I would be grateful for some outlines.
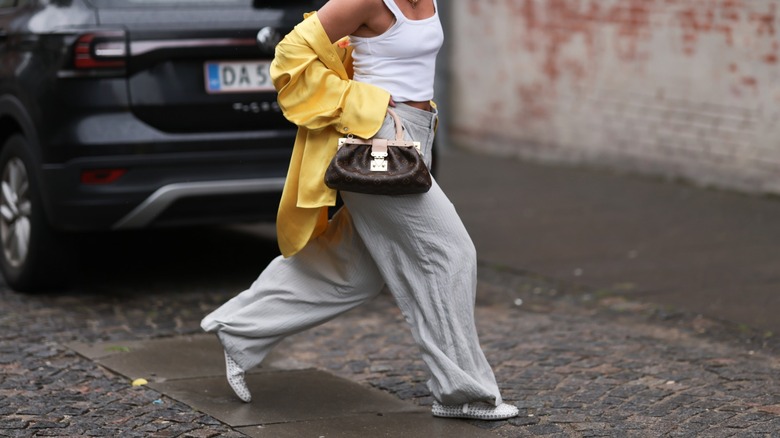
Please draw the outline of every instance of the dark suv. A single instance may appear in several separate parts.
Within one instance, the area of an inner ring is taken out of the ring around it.
[[[136,229],[157,226],[266,220],[275,216],[296,129],[282,117],[267,71],[276,41],[302,19],[302,13],[319,8],[323,0],[0,0],[0,240],[0,265],[7,284],[18,290],[35,290],[57,282],[70,254],[66,241],[73,232]]]

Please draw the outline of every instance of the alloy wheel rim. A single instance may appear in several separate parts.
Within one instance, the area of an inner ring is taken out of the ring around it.
[[[13,267],[19,267],[25,262],[29,250],[31,223],[31,204],[29,196],[29,179],[25,166],[21,159],[14,157],[8,161],[3,169],[0,185],[0,240],[6,261]]]

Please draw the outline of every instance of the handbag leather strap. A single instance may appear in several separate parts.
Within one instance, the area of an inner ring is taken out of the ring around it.
[[[388,107],[387,112],[393,119],[395,125],[396,135],[396,139],[394,140],[375,138],[365,140],[353,137],[344,137],[339,140],[339,147],[340,147],[346,144],[353,144],[372,145],[372,152],[387,153],[387,146],[410,147],[415,147],[418,152],[422,153],[420,146],[420,142],[414,141],[407,141],[403,139],[403,125],[401,119],[393,109]]]
[[[371,141],[372,147],[371,149],[372,153],[376,153],[387,154],[388,146],[388,141],[389,140],[385,139],[376,138]]]
[[[403,141],[403,126],[401,121],[399,117],[393,109],[388,107],[387,112],[393,119],[394,121],[396,132],[396,141]]]

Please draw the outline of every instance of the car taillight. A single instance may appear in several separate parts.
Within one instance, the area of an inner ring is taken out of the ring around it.
[[[121,31],[100,31],[82,34],[77,39],[74,45],[73,56],[73,64],[76,70],[99,69],[122,69],[126,66],[127,48],[125,33]]]
[[[85,170],[81,172],[81,177],[80,179],[82,184],[92,185],[99,184],[109,184],[116,181],[127,172],[127,169],[119,168],[112,168],[108,169],[97,169]]]

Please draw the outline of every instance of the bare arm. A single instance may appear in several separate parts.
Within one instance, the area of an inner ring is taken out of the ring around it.
[[[317,13],[319,19],[327,35],[332,43],[337,41],[344,37],[352,34],[362,27],[364,27],[376,17],[378,12],[381,12],[384,6],[381,1],[371,0],[329,0]],[[389,101],[389,105],[394,107],[395,103],[391,97]]]
[[[332,43],[344,37],[353,33],[368,22],[377,11],[377,2],[374,0],[329,0],[317,13],[321,23]]]

